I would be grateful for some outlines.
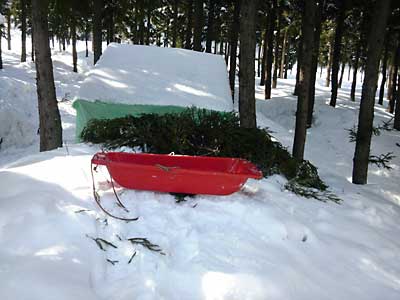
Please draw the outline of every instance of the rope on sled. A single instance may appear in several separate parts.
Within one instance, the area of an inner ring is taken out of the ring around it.
[[[91,164],[91,168],[92,184],[94,200],[101,210],[108,216],[115,219],[124,221],[128,222],[132,221],[136,221],[140,218],[139,217],[133,218],[127,218],[116,216],[107,211],[102,205],[100,201],[100,198],[96,190],[93,171],[95,171],[97,167],[97,164],[94,168],[92,162]],[[111,182],[114,194],[116,197],[118,203],[126,212],[130,211],[123,205],[118,196],[116,192],[114,184],[111,176],[110,174]]]

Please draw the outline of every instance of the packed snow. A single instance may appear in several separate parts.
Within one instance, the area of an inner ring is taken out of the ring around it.
[[[30,299],[204,299],[308,299],[400,299],[400,230],[399,226],[400,214],[400,148],[394,144],[400,140],[399,132],[382,130],[381,135],[373,138],[372,153],[377,154],[392,151],[397,157],[391,161],[392,170],[384,170],[371,166],[368,185],[357,186],[350,183],[354,143],[349,143],[347,130],[357,122],[360,88],[359,82],[357,103],[349,102],[349,82],[345,81],[339,95],[337,108],[328,107],[330,90],[324,87],[322,79],[318,80],[314,127],[307,134],[306,157],[317,166],[322,177],[343,201],[341,205],[302,198],[282,189],[286,179],[278,175],[259,181],[259,191],[251,195],[239,192],[229,196],[197,196],[179,204],[170,194],[118,189],[121,199],[128,209],[129,214],[116,205],[107,172],[102,168],[95,175],[95,181],[103,204],[112,212],[120,216],[139,217],[138,221],[128,223],[105,217],[93,201],[90,159],[99,147],[74,143],[74,113],[70,100],[81,94],[80,87],[85,78],[93,78],[96,68],[91,67],[92,57],[84,58],[84,43],[79,44],[79,74],[73,74],[70,48],[65,52],[53,51],[57,92],[64,130],[64,148],[39,154],[38,149],[35,74],[33,62],[19,63],[18,31],[13,35],[13,49],[3,51],[4,69],[0,73],[0,136],[3,140],[0,156],[0,292],[3,299],[21,300]],[[263,90],[257,85],[258,126],[269,128],[277,139],[290,148],[293,140],[296,100],[291,94],[294,86],[294,71],[288,80],[280,80],[269,101],[262,100]],[[168,94],[160,82],[143,80],[136,90],[153,89],[160,102]],[[144,238],[158,246],[161,252],[152,251],[141,245],[129,243],[128,238]],[[376,106],[375,125],[391,119],[384,108]],[[168,76],[169,83],[181,84],[186,75],[171,70]],[[158,63],[140,66],[140,57],[133,57],[142,69],[156,72]],[[203,81],[204,87],[193,89],[214,95],[213,86]],[[197,96],[194,105],[207,105],[208,97]],[[178,57],[187,51],[167,49]],[[110,56],[107,61],[118,63],[119,58]],[[110,243],[99,242],[104,252],[95,241],[98,237]],[[225,74],[208,74],[220,78],[227,78]]]
[[[101,100],[109,102],[136,104],[172,105],[188,107],[194,106],[222,111],[232,111],[233,107],[228,81],[225,63],[222,57],[183,49],[163,48],[152,46],[147,46],[111,43],[107,48],[96,65],[88,74],[81,87],[78,97],[87,100]]]

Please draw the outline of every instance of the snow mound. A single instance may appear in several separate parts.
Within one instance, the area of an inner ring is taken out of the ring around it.
[[[0,138],[2,142],[0,147],[4,149],[13,146],[21,147],[30,145],[35,141],[38,128],[38,122],[37,101],[35,101],[36,89],[34,85],[27,81],[23,81],[19,79],[10,76],[0,76],[0,128]]]
[[[87,77],[82,84],[79,93],[78,98],[89,100],[100,100],[119,103],[134,104],[174,105],[185,107],[194,106],[221,111],[229,111],[233,110],[225,63],[220,56],[181,49],[111,43],[107,48],[94,68],[89,72]]]

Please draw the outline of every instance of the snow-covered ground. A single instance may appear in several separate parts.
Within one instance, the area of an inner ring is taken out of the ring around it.
[[[300,198],[282,188],[285,181],[280,175],[261,180],[259,192],[253,195],[238,193],[228,196],[197,196],[177,205],[174,197],[167,194],[121,189],[121,199],[130,211],[126,213],[117,207],[105,173],[96,174],[96,181],[100,186],[102,203],[116,215],[139,217],[139,221],[126,223],[105,217],[93,202],[89,161],[98,147],[74,143],[74,113],[70,101],[60,102],[66,147],[45,153],[38,153],[36,98],[34,65],[30,62],[19,64],[18,41],[15,36],[12,51],[3,51],[4,69],[0,73],[0,136],[5,136],[0,155],[0,295],[5,299],[209,299],[400,299],[400,227],[400,150],[395,144],[400,138],[399,132],[382,131],[381,135],[373,138],[373,155],[391,151],[397,156],[392,162],[390,171],[370,167],[368,186],[357,186],[350,183],[354,143],[349,143],[347,130],[357,122],[358,104],[348,101],[349,82],[345,81],[340,91],[337,109],[328,106],[330,90],[318,82],[314,125],[307,135],[306,155],[318,168],[322,177],[343,201],[341,205]],[[285,146],[292,147],[296,102],[292,94],[294,78],[280,81],[271,101],[262,101],[263,89],[257,85],[258,126],[268,126]],[[80,86],[91,66],[92,58],[84,59],[84,43],[79,45],[79,74],[73,74],[70,51],[63,53],[55,51],[53,57],[58,99],[78,96]],[[162,248],[163,254],[129,242],[128,238],[145,238]],[[383,108],[377,106],[375,121],[377,125],[391,117]],[[100,241],[105,252],[91,238],[101,238],[111,243],[115,248]]]

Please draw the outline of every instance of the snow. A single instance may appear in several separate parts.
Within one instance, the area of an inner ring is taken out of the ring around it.
[[[108,47],[82,84],[78,97],[87,100],[100,100],[112,102],[134,104],[174,105],[187,107],[194,106],[222,111],[231,111],[233,107],[228,82],[225,63],[222,57],[183,49],[163,48],[152,46],[146,46],[112,43]]]
[[[361,187],[350,183],[354,143],[349,143],[346,129],[356,125],[360,93],[360,83],[357,90],[357,103],[349,102],[349,82],[345,81],[339,95],[337,108],[328,107],[330,91],[318,80],[314,126],[307,133],[306,157],[317,166],[322,177],[343,201],[341,205],[302,198],[284,190],[285,179],[276,175],[259,181],[259,191],[253,195],[238,193],[228,196],[197,196],[179,204],[170,194],[118,189],[122,201],[129,210],[129,214],[117,206],[104,168],[94,175],[102,203],[115,215],[139,217],[139,221],[126,223],[106,217],[93,202],[90,160],[99,147],[73,143],[74,113],[69,100],[59,103],[64,129],[64,148],[38,154],[36,103],[34,80],[34,66],[31,62],[18,63],[18,39],[14,38],[12,51],[4,50],[4,69],[0,73],[0,131],[4,140],[0,154],[0,286],[2,298],[16,300],[35,299],[111,299],[115,300],[136,299],[308,299],[400,299],[400,231],[398,223],[400,216],[400,150],[394,144],[399,141],[399,131],[382,131],[380,136],[373,138],[372,153],[377,154],[392,151],[397,156],[391,163],[392,171],[370,167],[369,184]],[[273,89],[273,100],[263,101],[263,89],[257,85],[257,125],[271,129],[275,137],[290,149],[293,140],[296,100],[291,94],[294,86],[294,73],[288,80],[279,80],[277,89]],[[70,49],[64,53],[53,51],[57,97],[72,99],[82,92],[78,90],[91,66],[92,57],[85,59],[82,42],[79,46],[79,74],[73,74]],[[165,255],[131,243],[126,239],[135,237],[147,239],[160,247]],[[390,120],[390,114],[377,104],[374,125]],[[103,238],[117,247],[106,246],[102,252],[92,238]],[[143,83],[143,88],[161,90],[159,82]],[[180,74],[168,76],[171,82],[178,82],[186,76]],[[201,105],[207,105],[207,97],[193,98]],[[113,265],[106,260],[118,261]]]

